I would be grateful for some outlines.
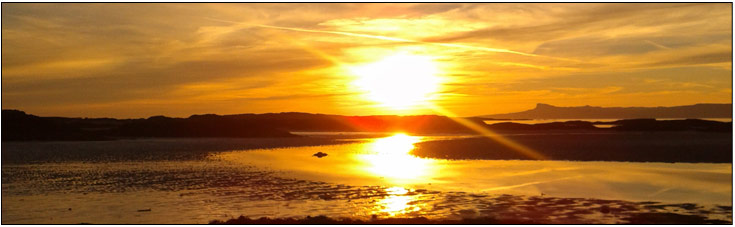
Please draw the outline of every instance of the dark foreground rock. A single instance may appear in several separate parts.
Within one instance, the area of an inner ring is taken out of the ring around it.
[[[640,214],[636,214],[624,219],[630,224],[717,224],[721,225],[732,224],[732,222],[725,221],[721,220],[711,220],[701,216],[693,215],[687,215],[668,213],[642,213]]]
[[[213,220],[208,224],[252,224],[256,225],[279,224],[291,225],[300,224],[339,224],[343,225],[348,224],[443,224],[441,225],[453,224],[550,224],[527,219],[498,219],[490,217],[478,218],[471,218],[456,220],[432,220],[424,217],[402,218],[373,218],[368,220],[350,219],[335,219],[321,215],[314,217],[308,216],[302,219],[286,218],[276,218],[274,219],[263,217],[256,219],[252,219],[242,216],[224,221],[218,220]],[[714,224],[723,225],[732,224],[732,222],[721,220],[715,220],[697,215],[690,215],[670,213],[641,213],[639,214],[633,214],[629,217],[623,218],[624,221],[618,224]],[[572,222],[568,224],[580,224]],[[598,224],[596,223],[585,223],[588,224]]]
[[[251,218],[244,216],[227,220],[212,220],[209,224],[732,224],[732,206],[703,206],[691,203],[669,204],[649,201],[641,202],[614,200],[575,198],[563,198],[531,196],[532,197],[510,195],[490,196],[471,194],[470,196],[484,204],[479,210],[467,209],[458,212],[466,214],[462,217],[448,218],[428,218],[421,216],[383,216],[374,215],[362,218],[344,218],[328,217],[323,215],[298,218],[273,218],[265,217]],[[451,200],[436,201],[435,207],[441,207]]]
[[[461,219],[463,220],[431,220],[423,217],[407,218],[391,218],[363,220],[351,219],[335,219],[324,216],[318,216],[314,217],[308,216],[302,219],[284,218],[286,219],[276,219],[266,218],[252,219],[242,216],[238,218],[225,221],[214,220],[209,223],[211,224],[255,224],[259,225],[266,224],[346,224],[540,224],[533,221],[525,220],[509,220],[499,221],[493,218]]]

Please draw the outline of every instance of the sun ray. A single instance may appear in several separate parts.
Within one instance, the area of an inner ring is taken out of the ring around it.
[[[511,140],[485,127],[467,119],[457,117],[453,117],[455,114],[437,105],[427,102],[421,102],[421,104],[425,104],[433,110],[441,115],[450,116],[452,120],[472,130],[477,132],[484,137],[494,140],[530,158],[540,160],[549,159],[542,154],[528,147]],[[502,49],[479,47],[456,44],[426,42],[406,39],[346,32],[328,31],[294,28],[265,25],[259,25],[253,24],[253,26],[302,32],[321,33],[341,35],[386,40],[390,41],[431,44],[449,47],[464,48],[485,51],[516,54],[526,56],[555,58],[551,57],[538,55]],[[396,96],[394,96],[396,92],[387,92],[390,94],[373,95],[373,99],[377,101],[381,101],[389,106],[398,107],[405,106],[412,102],[422,101],[418,99],[406,101],[395,101]],[[338,59],[317,49],[297,41],[293,39],[287,38],[291,43],[295,44],[308,52],[321,57],[334,63],[340,65],[344,65]],[[206,19],[215,21],[238,24],[245,24],[237,22],[210,18]],[[422,92],[416,97],[425,96],[432,92]],[[536,68],[544,66],[539,66],[520,64],[523,66]],[[563,60],[572,60],[570,59],[560,59]],[[370,87],[369,83],[366,87]]]
[[[496,141],[503,145],[508,147],[521,154],[533,159],[540,160],[545,160],[549,158],[546,156],[526,146],[504,137],[503,135],[494,132],[483,125],[479,125],[475,122],[459,117],[455,117],[455,114],[439,106],[435,105],[431,105],[431,108],[438,113],[442,115],[447,116],[451,119],[460,124],[478,133],[482,136]]]

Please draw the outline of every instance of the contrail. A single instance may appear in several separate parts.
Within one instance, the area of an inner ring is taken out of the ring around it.
[[[643,41],[654,46],[661,49],[665,49],[669,50],[673,48],[668,47],[652,41],[648,40],[645,40]]]
[[[310,47],[309,46],[290,38],[286,37],[277,37],[285,40],[297,46],[310,53],[320,57],[331,62],[339,65],[343,64],[342,62],[331,56],[317,49]],[[220,22],[230,23],[238,25],[252,26],[265,27],[261,25],[250,25],[233,21],[221,20],[222,19],[209,18],[205,17],[204,19]]]
[[[536,57],[540,55],[538,55],[520,52],[504,49],[481,47],[472,46],[456,44],[439,43],[429,42],[399,38],[392,37],[371,35],[365,34],[345,32],[304,29],[283,27],[266,25],[253,25],[256,26],[261,27],[278,29],[295,31],[304,32],[321,33],[341,35],[357,37],[377,39],[391,41],[412,43],[416,43],[436,45],[448,47],[453,47],[466,49],[470,49],[493,52],[504,53],[508,53],[526,56],[531,56]]]
[[[307,29],[284,27],[268,25],[250,24],[251,26],[284,30],[303,32],[318,33],[340,35],[367,38],[376,39],[399,42],[414,43],[428,44],[449,47],[478,50],[483,51],[501,53],[507,53],[525,56],[538,57],[547,57],[539,55],[521,52],[504,49],[472,46],[457,44],[440,43],[430,42],[399,38],[385,36],[371,35],[358,33],[331,31]],[[206,19],[214,21],[238,24],[245,24],[238,22],[230,21],[218,19],[208,18],[204,17]]]

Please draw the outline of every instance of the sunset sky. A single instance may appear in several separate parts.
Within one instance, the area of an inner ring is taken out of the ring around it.
[[[707,4],[498,4],[478,3],[456,4],[275,4],[22,4],[2,3],[2,109],[18,109],[41,116],[138,118],[159,115],[184,117],[194,114],[212,113],[219,114],[285,112],[289,111],[353,115],[396,114],[449,114],[467,116],[522,111],[541,103],[563,106],[666,106],[702,103],[731,103],[732,89],[732,3]],[[437,107],[449,112],[437,112]]]

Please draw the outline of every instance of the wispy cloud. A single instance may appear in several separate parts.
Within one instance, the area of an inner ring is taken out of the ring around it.
[[[286,27],[275,26],[269,25],[261,25],[255,24],[250,26],[252,26],[285,30],[301,32],[320,33],[365,38],[382,40],[389,41],[411,43],[415,43],[436,45],[446,47],[469,49],[479,51],[484,51],[500,53],[507,53],[528,56],[538,57],[539,55],[532,54],[498,48],[481,47],[475,46],[456,44],[447,43],[429,42],[407,39],[393,37],[347,32],[306,29]],[[232,23],[237,24],[245,24],[232,21],[221,20],[217,19],[207,18],[207,19],[216,21]]]
[[[370,63],[397,51],[429,56],[443,66],[443,76],[448,78],[438,102],[458,115],[465,116],[524,110],[539,102],[563,105],[671,105],[701,102],[730,102],[732,77],[732,24],[731,3],[693,4],[674,3],[638,4],[506,4],[479,3],[385,4],[286,4],[276,3],[248,4],[37,4],[13,3],[2,6],[2,106],[44,115],[142,117],[148,114],[187,116],[194,112],[230,113],[286,110],[346,114],[379,114],[383,111],[369,106],[349,90],[350,76],[344,66]],[[128,110],[137,107],[151,111],[145,112]]]

